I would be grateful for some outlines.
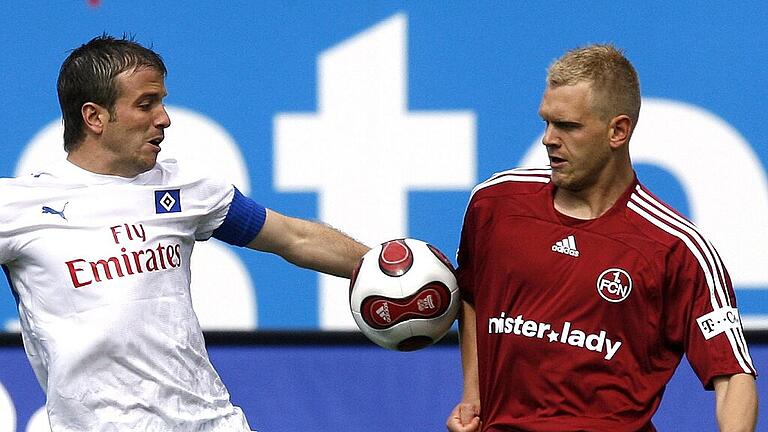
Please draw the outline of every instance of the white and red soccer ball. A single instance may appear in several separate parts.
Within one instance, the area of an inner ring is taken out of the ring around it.
[[[437,248],[419,240],[408,238],[388,241],[372,249],[364,255],[350,281],[350,307],[354,318],[361,331],[371,340],[384,348],[402,351],[411,351],[423,348],[436,342],[448,332],[458,313],[460,301],[458,288],[452,264]]]

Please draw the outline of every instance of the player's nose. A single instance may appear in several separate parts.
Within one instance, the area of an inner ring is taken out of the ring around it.
[[[155,119],[155,126],[163,129],[168,127],[171,125],[171,121],[170,117],[167,112],[166,107],[163,105],[159,111]]]
[[[554,131],[552,125],[548,124],[545,128],[544,133],[542,137],[541,142],[544,146],[548,147],[556,145],[556,139]]]

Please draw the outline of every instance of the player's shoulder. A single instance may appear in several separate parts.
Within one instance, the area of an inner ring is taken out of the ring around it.
[[[46,189],[37,186],[37,179],[32,174],[11,178],[0,178],[0,227],[4,224],[17,219],[22,210],[36,202],[38,197],[46,195]]]
[[[626,213],[627,219],[644,237],[662,244],[669,248],[682,248],[691,250],[709,247],[709,243],[704,234],[692,221],[653,193],[642,184],[638,183],[633,186],[626,203]]]
[[[12,201],[20,197],[24,196],[27,191],[38,186],[37,176],[30,174],[17,177],[9,178],[0,178],[0,203]]]
[[[547,188],[551,180],[551,169],[548,167],[521,167],[495,173],[487,179],[474,187],[471,194],[471,200],[475,200],[494,197],[536,194]]]
[[[6,190],[14,187],[18,187],[19,182],[19,178],[0,177],[0,187],[4,190]]]

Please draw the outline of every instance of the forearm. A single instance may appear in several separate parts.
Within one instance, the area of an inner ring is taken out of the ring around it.
[[[446,423],[449,432],[479,432],[482,426],[480,419],[481,407],[479,395],[478,367],[476,337],[475,310],[469,303],[462,301],[461,312],[459,320],[460,347],[464,380],[464,388],[461,402],[452,411]]]
[[[351,277],[352,272],[362,257],[370,248],[356,241],[339,231],[329,226],[309,221],[301,221],[303,233],[298,241],[292,244],[284,251],[283,256],[287,261],[302,267],[337,276],[347,278]]]
[[[728,377],[719,377],[715,379],[716,403],[716,411],[717,421],[721,432],[738,432],[745,431],[750,432],[755,430],[757,415],[757,393],[753,375],[738,374]]]
[[[463,399],[466,402],[471,401],[479,404],[479,388],[478,365],[477,353],[476,318],[474,307],[468,303],[462,302],[462,311],[459,322],[460,345],[463,373],[464,380]]]
[[[259,233],[247,246],[252,249],[273,253],[298,266],[341,277],[349,278],[360,259],[369,248],[330,226],[297,218],[289,217],[268,209],[264,225]]]

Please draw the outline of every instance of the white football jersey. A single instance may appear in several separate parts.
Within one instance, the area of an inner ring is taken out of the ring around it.
[[[132,178],[93,174],[65,161],[45,171],[21,178],[0,180],[0,259],[17,299],[24,344],[30,362],[47,396],[47,410],[53,431],[251,431],[241,410],[231,404],[228,392],[210,362],[190,297],[190,257],[196,240],[207,240],[224,219],[234,195],[233,185],[180,173],[174,160],[158,163],[153,169]]]

